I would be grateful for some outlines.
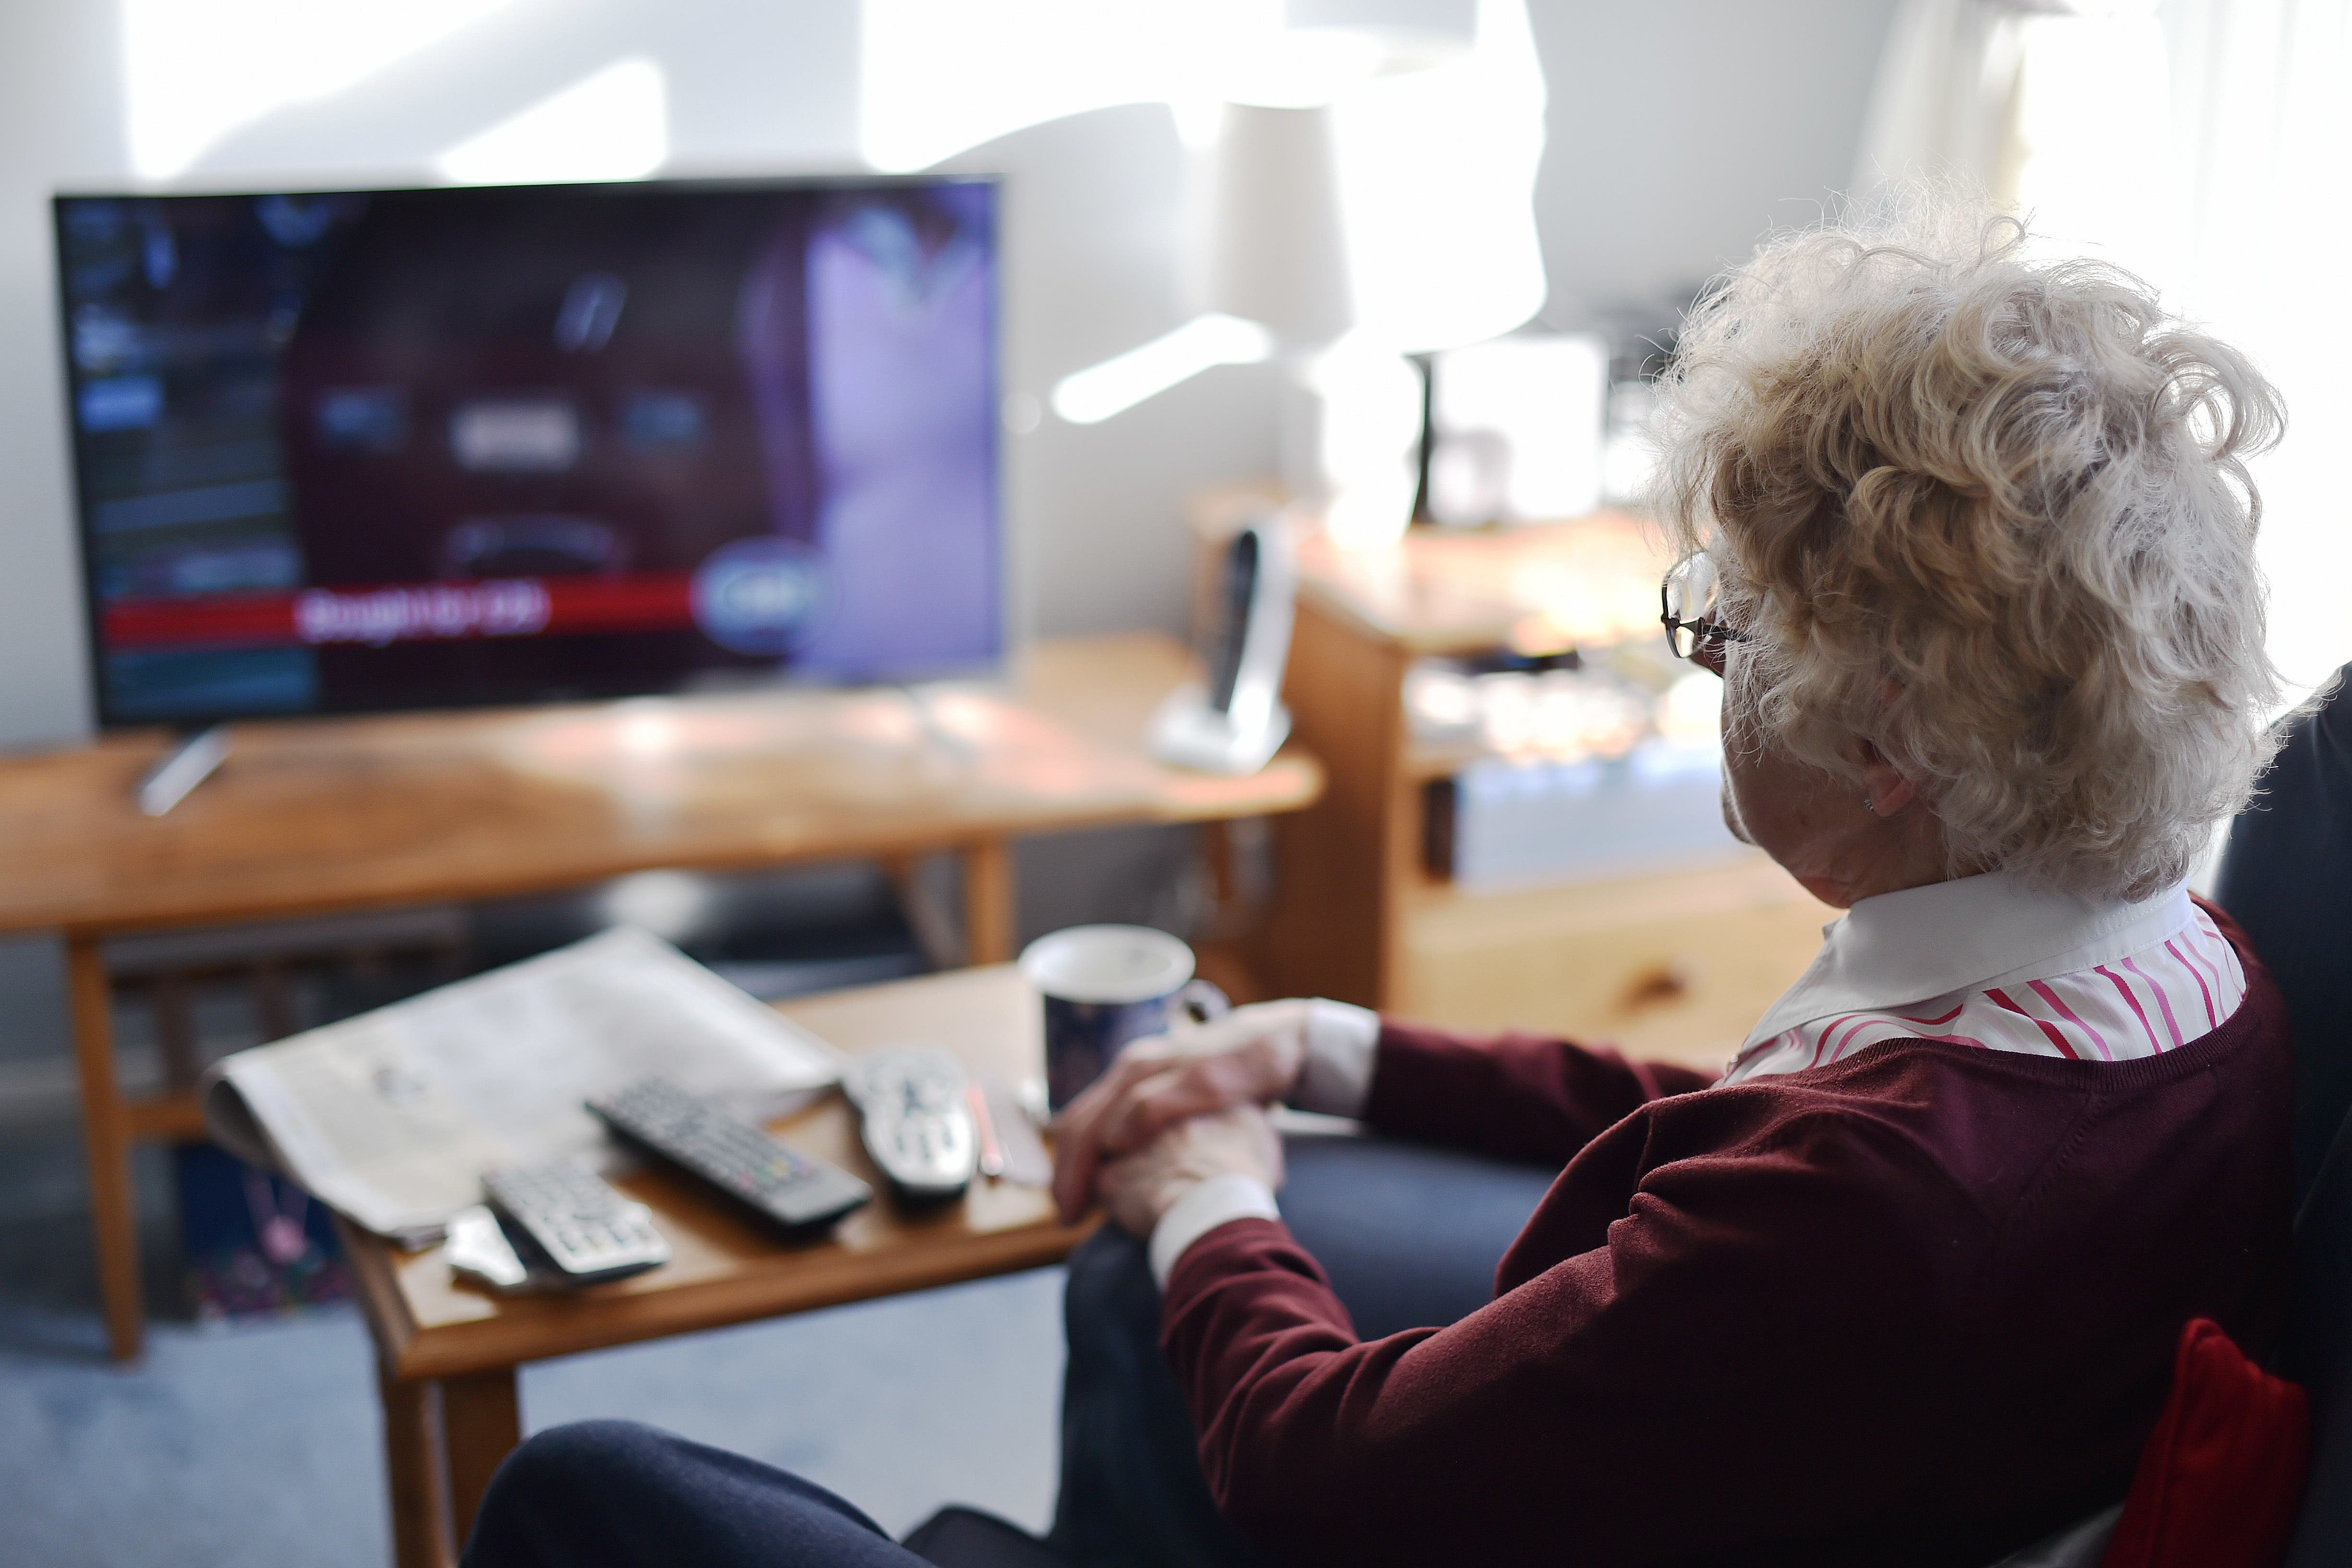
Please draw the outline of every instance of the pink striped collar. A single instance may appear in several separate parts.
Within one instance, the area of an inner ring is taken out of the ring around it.
[[[1742,1045],[1743,1051],[1807,1023],[1840,1016],[1902,1009],[1927,998],[2012,986],[2117,962],[2159,943],[2189,923],[2193,912],[2184,885],[2136,904],[2095,901],[2032,888],[2006,873],[1992,873],[1864,899],[1824,929],[1824,946],[1803,976],[1764,1014]]]

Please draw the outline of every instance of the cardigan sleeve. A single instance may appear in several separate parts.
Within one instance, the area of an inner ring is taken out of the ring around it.
[[[1629,1207],[1620,1183],[1651,1140],[1638,1117],[1598,1143],[1561,1179],[1570,1188],[1589,1165],[1594,1201],[1620,1205],[1604,1245],[1559,1259],[1458,1323],[1360,1343],[1320,1269],[1277,1220],[1238,1220],[1207,1236],[1178,1261],[1163,1299],[1162,1345],[1193,1410],[1203,1471],[1226,1519],[1284,1561],[1297,1565],[1558,1561],[1600,1563],[1703,1555],[1761,1538],[1798,1539],[1833,1525],[1852,1504],[1845,1490],[1910,1485],[1916,1472],[1892,1474],[1883,1433],[1964,1426],[1946,1402],[1956,1384],[1933,1366],[1937,1304],[1955,1298],[1942,1249],[1910,1244],[1916,1235],[1945,1239],[1975,1223],[1948,1187],[1864,1146],[1817,1158],[1801,1128],[1778,1150],[1684,1161],[1644,1176]],[[1692,1484],[1703,1477],[1706,1505],[1692,1507]]]
[[[1384,1132],[1515,1160],[1563,1165],[1593,1138],[1651,1101],[1708,1087],[1713,1076],[1675,1064],[1633,1061],[1613,1050],[1517,1032],[1485,1038],[1383,1019],[1363,1119]]]

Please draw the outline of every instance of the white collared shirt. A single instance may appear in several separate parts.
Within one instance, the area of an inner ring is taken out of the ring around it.
[[[1819,1067],[1889,1039],[1927,1039],[1977,1048],[2096,1061],[2143,1059],[2200,1039],[2236,1011],[2247,989],[2236,952],[2180,886],[2140,903],[2103,902],[2033,889],[2007,873],[1992,873],[1866,898],[1824,929],[1824,946],[1811,966],[1756,1025],[1725,1074],[1727,1083]]]
[[[1891,1039],[1925,1039],[1983,1049],[2095,1061],[2147,1058],[2201,1039],[2234,1013],[2247,991],[2236,951],[2180,886],[2136,904],[2036,890],[2006,873],[1991,873],[1865,898],[1824,928],[1822,953],[1753,1029],[1721,1082],[1808,1071]],[[1371,1010],[1318,999],[1310,1011],[1302,1078],[1292,1100],[1303,1110],[1359,1116],[1369,1096],[1381,1023]],[[1151,1265],[1162,1286],[1185,1249],[1218,1226],[1241,1218],[1280,1218],[1273,1194],[1252,1177],[1223,1176],[1192,1188],[1162,1217],[1149,1243]]]

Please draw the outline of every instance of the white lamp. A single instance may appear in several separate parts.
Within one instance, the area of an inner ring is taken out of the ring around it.
[[[1470,46],[1391,36],[1375,71],[1334,99],[1352,290],[1361,328],[1398,352],[1427,352],[1481,341],[1520,327],[1544,305],[1547,284],[1533,206],[1533,189],[1544,145],[1545,88],[1522,0],[1481,0],[1476,41]]]
[[[1268,329],[1280,350],[1320,350],[1355,324],[1332,104],[1255,103],[1224,101],[1202,188],[1203,290],[1207,309],[1255,321]]]
[[[1282,436],[1283,477],[1293,494],[1321,503],[1335,542],[1367,545],[1395,539],[1412,519],[1422,426],[1422,380],[1403,355],[1484,340],[1522,324],[1542,305],[1546,285],[1531,202],[1543,139],[1544,90],[1522,0],[1481,0],[1477,43],[1468,47],[1409,36],[1335,29],[1299,29],[1228,94],[1203,186],[1203,303],[1209,311],[1264,325],[1286,364]]]
[[[1542,305],[1546,283],[1532,208],[1533,184],[1543,145],[1545,90],[1524,0],[1478,0],[1476,42],[1467,47],[1423,36],[1328,28],[1291,29],[1263,55],[1241,61],[1224,90],[1194,210],[1201,315],[1160,338],[1060,379],[1049,401],[1059,417],[1080,425],[1106,420],[1212,366],[1280,357],[1285,362],[1282,476],[1294,496],[1321,503],[1329,532],[1343,544],[1392,541],[1407,526],[1417,485],[1423,393],[1419,373],[1401,356],[1477,342],[1520,326]]]
[[[1327,95],[1320,102],[1223,102],[1202,185],[1202,295],[1210,318],[1248,319],[1265,328],[1283,371],[1279,435],[1282,476],[1290,494],[1321,505],[1339,535],[1349,536],[1352,519],[1369,517],[1374,534],[1410,514],[1416,478],[1413,444],[1419,429],[1420,388],[1411,366],[1350,333],[1357,325],[1334,105]],[[1298,87],[1277,76],[1260,89]],[[1343,35],[1325,42],[1362,42],[1360,35]]]

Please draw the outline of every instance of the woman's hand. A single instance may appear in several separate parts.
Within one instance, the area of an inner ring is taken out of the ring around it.
[[[1168,1128],[1138,1152],[1101,1166],[1098,1177],[1102,1199],[1113,1220],[1139,1238],[1149,1239],[1167,1209],[1201,1181],[1215,1176],[1236,1174],[1253,1177],[1271,1190],[1282,1186],[1284,1170],[1281,1141],[1264,1109],[1256,1105],[1236,1105],[1214,1113],[1188,1118]]]
[[[1221,1019],[1131,1043],[1103,1075],[1061,1113],[1055,1124],[1055,1197],[1065,1220],[1074,1220],[1091,1207],[1098,1169],[1106,1163],[1142,1149],[1172,1124],[1234,1107],[1271,1103],[1292,1092],[1304,1064],[1308,1001],[1295,998],[1241,1007]]]

